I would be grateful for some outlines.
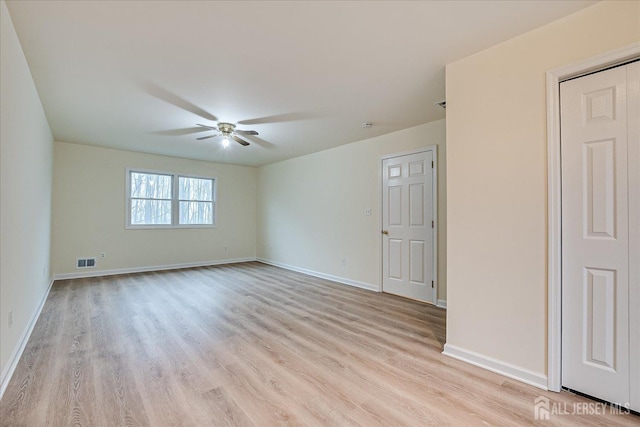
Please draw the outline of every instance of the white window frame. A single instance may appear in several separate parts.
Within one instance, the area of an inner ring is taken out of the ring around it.
[[[137,168],[126,168],[125,205],[125,229],[174,229],[178,228],[182,229],[193,228],[217,228],[217,177],[185,174],[174,172]],[[172,177],[171,212],[171,224],[151,224],[147,225],[135,224],[131,224],[131,173],[139,173],[170,176]],[[212,208],[213,224],[179,224],[179,187],[179,178],[187,178],[206,179],[212,181]]]

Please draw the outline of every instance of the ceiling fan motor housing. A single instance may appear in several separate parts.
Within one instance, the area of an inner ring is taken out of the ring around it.
[[[223,135],[228,136],[232,133],[233,133],[235,129],[235,125],[234,125],[230,123],[219,123],[218,125],[218,129]]]

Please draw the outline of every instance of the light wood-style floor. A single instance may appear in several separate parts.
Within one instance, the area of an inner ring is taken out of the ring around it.
[[[445,310],[386,294],[374,293],[256,263],[223,266],[56,282],[0,405],[1,426],[178,426],[359,425],[363,426],[484,425],[533,425],[535,398],[541,395],[569,405],[587,400],[569,393],[548,393],[441,355],[445,334]],[[640,425],[640,416],[609,414],[605,416],[554,416],[538,425]]]

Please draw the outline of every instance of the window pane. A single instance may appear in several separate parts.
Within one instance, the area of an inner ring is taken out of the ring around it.
[[[213,224],[213,202],[181,202],[179,204],[179,224],[189,225],[204,224]]]
[[[213,180],[211,179],[190,178],[186,177],[179,177],[179,200],[213,201],[212,196]]]
[[[131,199],[131,225],[152,225],[171,224],[171,201],[157,200]]]
[[[163,175],[135,172],[131,172],[130,182],[131,186],[131,192],[130,196],[135,198],[158,199],[165,199],[170,200],[172,192],[172,176],[168,175]]]

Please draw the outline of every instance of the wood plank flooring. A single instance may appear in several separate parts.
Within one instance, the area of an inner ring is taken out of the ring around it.
[[[0,426],[269,426],[273,425],[342,426],[505,425],[551,425],[621,426],[640,425],[640,417],[632,415],[552,415],[551,421],[534,421],[534,399],[540,395],[567,405],[590,402],[571,393],[548,393],[441,355],[445,337],[445,310],[389,295],[370,292],[257,263],[244,263],[224,266],[62,281],[56,282],[0,405]]]

